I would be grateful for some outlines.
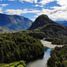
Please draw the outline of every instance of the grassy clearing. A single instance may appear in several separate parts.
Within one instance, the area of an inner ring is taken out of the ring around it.
[[[0,67],[26,67],[26,63],[25,65],[24,61],[15,61],[17,62],[8,63],[10,64],[0,63]]]

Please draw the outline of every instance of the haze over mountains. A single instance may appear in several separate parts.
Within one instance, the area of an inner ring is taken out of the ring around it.
[[[30,26],[32,21],[27,18],[23,17],[24,16],[12,15],[0,14],[0,31],[10,31],[15,30],[15,31],[28,29]]]

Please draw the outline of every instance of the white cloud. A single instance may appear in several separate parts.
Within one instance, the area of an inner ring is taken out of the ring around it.
[[[20,15],[24,12],[20,9],[15,9],[17,10],[13,9],[7,9],[5,12],[8,14],[13,14],[11,15],[15,14]]]
[[[41,0],[39,3],[43,5],[44,5],[50,2],[55,1],[53,0]]]
[[[24,8],[23,13],[38,13],[39,11],[40,10],[32,9],[25,9]]]
[[[40,15],[43,14],[44,14],[48,15],[51,19],[55,20],[62,19],[67,20],[67,1],[65,0],[57,0],[57,4],[62,5],[60,7],[56,6],[52,7],[54,9],[52,10],[48,9],[44,9],[44,8],[37,13],[36,12],[37,15],[33,17],[35,18]],[[43,5],[53,1],[55,0],[42,0],[38,3],[41,3]],[[38,6],[37,4],[36,6]]]
[[[67,9],[62,9],[60,8],[52,10],[46,9],[43,8],[43,9],[35,13],[36,14],[33,19],[34,21],[35,19],[35,18],[42,14],[45,14],[49,16],[49,18],[53,19],[51,20],[56,20],[60,19],[67,20]]]
[[[33,3],[33,0],[19,0],[20,2],[24,2],[22,1]]]
[[[53,0],[41,0],[39,3],[38,0],[18,0],[21,2],[25,1],[26,2],[34,3],[38,3],[43,5],[50,2],[55,1]]]
[[[0,6],[5,7],[9,4],[0,4]]]
[[[8,0],[11,1],[16,1],[14,0]]]
[[[53,20],[62,19],[63,19],[67,20],[67,9],[56,9],[52,11],[49,15]]]
[[[35,4],[35,7],[39,7],[43,8],[43,5],[39,4]]]
[[[3,13],[3,11],[1,7],[0,9],[0,13]]]
[[[34,3],[37,3],[38,1],[39,0],[34,0]]]
[[[36,14],[40,12],[39,10],[31,9],[22,9],[24,10],[20,9],[15,9],[17,10],[13,9],[9,9],[5,10],[5,13],[9,14],[13,14],[11,15],[15,14],[19,15],[29,13],[36,13]]]
[[[19,0],[20,2],[24,2],[25,1],[25,2],[36,3],[38,2],[38,0]]]
[[[57,0],[57,3],[61,5],[62,6],[67,6],[67,0]]]
[[[58,7],[55,7],[57,6],[53,7],[53,10],[48,11],[50,12],[49,16],[54,20],[60,19],[64,19],[67,20],[67,0],[57,0],[57,3],[62,6]]]

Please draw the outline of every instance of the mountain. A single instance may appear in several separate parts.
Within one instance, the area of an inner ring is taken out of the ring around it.
[[[67,22],[63,23],[62,24],[62,25],[67,26]]]
[[[64,25],[62,26],[67,26],[67,20],[63,20],[59,21],[55,21],[58,22],[60,24]]]
[[[53,24],[54,23],[55,24],[53,20],[52,22],[51,18],[50,20],[47,15],[42,15],[44,14],[41,15],[38,17],[36,19],[33,23],[29,29],[35,29],[39,27],[41,27],[47,24]]]
[[[38,29],[45,32],[45,31],[47,32],[47,31],[52,31],[53,30],[53,32],[58,32],[58,33],[61,33],[60,31],[64,31],[62,33],[66,31],[66,28],[63,25],[56,23],[55,21],[52,20],[47,15],[44,15],[44,14],[41,15],[39,17],[36,18],[36,20],[32,23],[31,27],[29,28],[29,30],[35,30]],[[48,30],[46,31],[46,30]]]
[[[9,31],[14,30],[25,30],[29,28],[31,24],[32,21],[27,18],[26,18],[22,16],[16,15],[12,15],[0,14],[0,28],[1,30],[0,31],[7,30]],[[2,28],[3,28],[3,29],[2,30]]]
[[[58,40],[61,43],[62,41],[64,41],[65,44],[67,44],[67,42],[66,41],[67,41],[67,30],[66,27],[63,26],[64,26],[57,23],[52,20],[47,15],[40,15],[39,17],[36,18],[36,20],[32,23],[31,27],[28,29],[34,31],[34,34],[31,35],[34,35],[34,37],[37,37],[38,36],[40,38],[41,35],[41,38],[44,38],[44,37],[49,40],[53,41],[54,43],[55,41],[57,42]],[[66,41],[63,40],[66,40]],[[39,36],[38,36],[39,35]]]

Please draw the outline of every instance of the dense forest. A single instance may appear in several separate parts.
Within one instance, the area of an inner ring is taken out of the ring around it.
[[[51,54],[51,58],[49,59],[47,65],[48,63],[48,67],[67,67],[67,46],[65,46],[61,48],[56,47],[52,52]]]
[[[44,52],[44,48],[40,41],[39,40],[32,37],[24,31],[20,32],[12,33],[0,33],[0,63],[8,63],[16,61],[25,60],[23,61],[28,62],[36,59],[41,57],[42,59]]]
[[[39,31],[40,30],[36,30],[32,31],[28,31],[30,32],[28,34],[33,37],[37,39],[41,39],[45,38],[46,41],[48,41],[52,42],[52,44],[62,45],[60,44],[65,45],[67,44],[67,36],[65,35],[61,35],[63,34],[57,35],[56,33],[57,37],[55,35],[54,38],[51,34],[50,36],[50,33],[46,32],[47,33],[43,32]]]

